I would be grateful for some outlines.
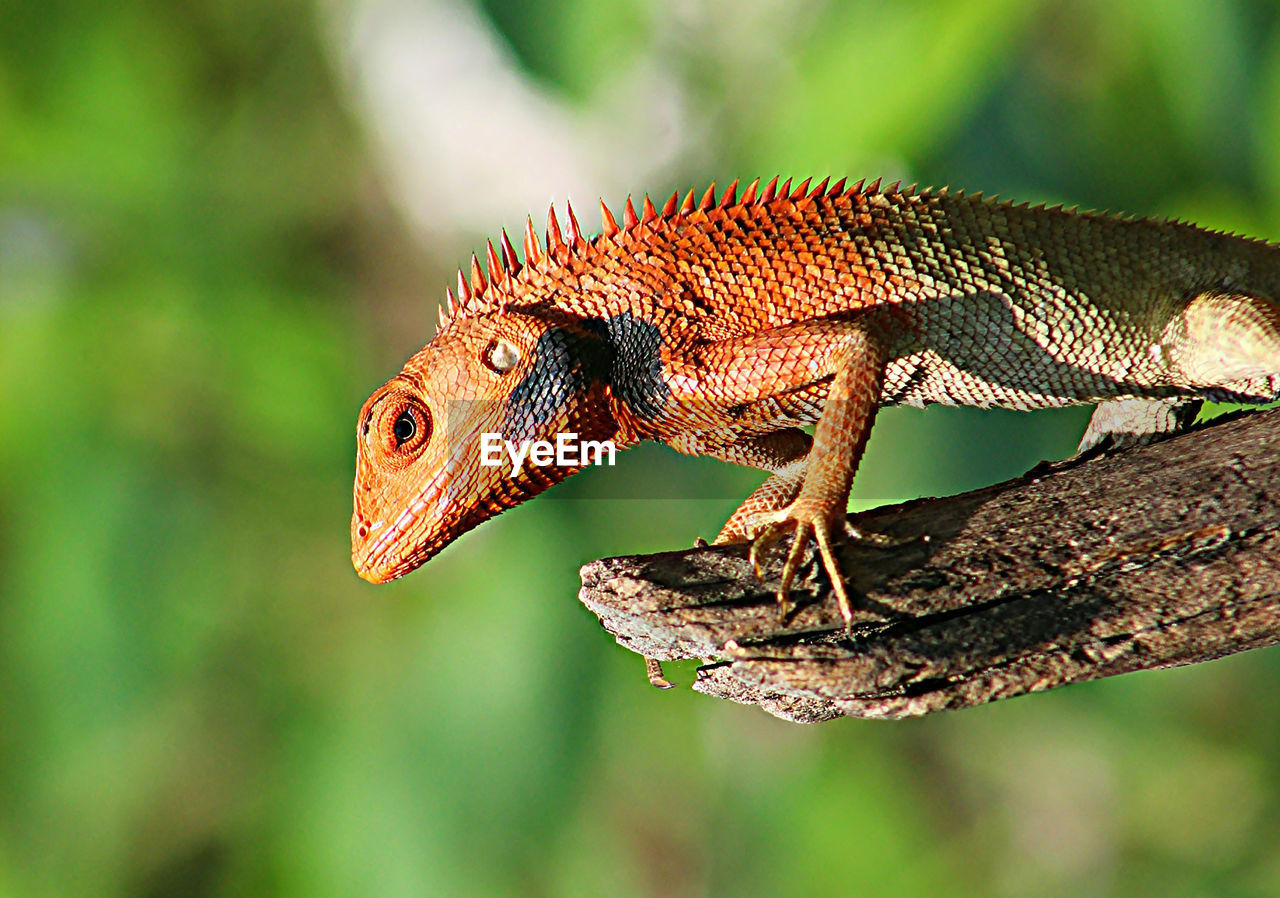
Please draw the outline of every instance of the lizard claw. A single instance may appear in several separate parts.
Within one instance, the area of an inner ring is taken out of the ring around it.
[[[650,684],[659,689],[669,689],[675,685],[667,680],[664,676],[660,661],[656,659],[645,656],[646,675]]]
[[[852,634],[852,607],[832,545],[832,524],[823,514],[805,515],[789,507],[774,513],[757,533],[751,545],[750,558],[757,579],[764,580],[764,572],[761,562],[763,553],[782,538],[789,530],[793,530],[793,540],[781,573],[777,595],[781,623],[785,624],[790,607],[789,598],[790,589],[801,566],[803,556],[811,538],[815,541],[837,599],[847,634]]]
[[[756,579],[763,581],[765,577],[763,558],[764,554],[781,538],[785,531],[785,527],[776,522],[771,522],[761,528],[757,529],[755,537],[751,540],[749,558]]]
[[[766,578],[762,562],[764,552],[776,543],[794,526],[794,537],[781,573],[777,598],[779,613],[779,624],[785,625],[789,609],[789,591],[800,565],[801,558],[812,534],[812,527],[807,523],[782,520],[767,525],[756,537],[751,544],[750,558],[756,578],[762,581]]]

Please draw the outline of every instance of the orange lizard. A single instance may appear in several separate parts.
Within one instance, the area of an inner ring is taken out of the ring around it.
[[[602,202],[603,233],[585,239],[570,207],[564,234],[551,208],[544,247],[528,222],[522,265],[507,236],[487,247],[487,276],[476,258],[447,297],[437,335],[365,403],[358,418],[352,556],[360,577],[382,583],[414,570],[467,530],[579,470],[513,454],[518,464],[482,465],[482,442],[500,437],[514,446],[566,434],[625,447],[646,439],[771,473],[730,517],[715,542],[749,542],[758,574],[764,549],[789,533],[793,539],[779,579],[778,599],[785,615],[788,591],[810,541],[815,541],[847,624],[853,609],[831,545],[844,531],[849,488],[879,406],[939,403],[1022,409],[1100,402],[1080,447],[1143,441],[1186,425],[1203,398],[1258,402],[1280,399],[1280,246],[1183,224],[1017,205],[954,192],[868,185],[777,185],[776,178],[761,190],[755,181],[737,198],[737,181],[718,199],[713,186],[698,201],[673,195],[660,212],[646,197],[639,215],[628,198],[621,227]]]

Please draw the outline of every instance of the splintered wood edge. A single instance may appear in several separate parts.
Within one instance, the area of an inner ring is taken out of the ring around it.
[[[754,705],[786,719],[809,722],[844,716],[889,718],[932,713],[1125,672],[1195,663],[1280,641],[1280,409],[1226,418],[1154,445],[1108,455],[1040,466],[1022,477],[961,495],[887,506],[850,517],[858,527],[903,539],[892,549],[846,544],[840,557],[852,594],[860,598],[852,638],[845,638],[838,610],[819,566],[811,565],[791,592],[798,609],[780,626],[773,581],[754,579],[744,546],[716,547],[598,560],[583,567],[580,599],[623,646],[652,659],[703,658],[695,690]]]

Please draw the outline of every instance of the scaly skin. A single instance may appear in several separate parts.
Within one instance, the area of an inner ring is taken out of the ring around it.
[[[778,591],[782,606],[808,540],[816,540],[848,624],[852,609],[830,544],[842,531],[849,488],[878,406],[941,403],[1025,409],[1104,401],[1082,445],[1131,442],[1179,427],[1202,397],[1268,401],[1280,394],[1280,246],[1186,225],[1015,205],[955,193],[855,186],[776,188],[776,179],[760,192],[754,181],[739,201],[734,183],[719,201],[711,188],[699,204],[673,196],[660,213],[646,199],[638,216],[628,199],[621,228],[603,206],[603,235],[585,241],[571,212],[567,237],[550,213],[545,249],[528,225],[523,268],[504,233],[500,254],[488,246],[488,279],[473,256],[470,285],[462,276],[437,335],[360,410],[352,540],[354,564],[361,577],[379,583],[405,575],[480,522],[542,491],[575,470],[526,464],[518,471],[479,465],[480,433],[502,433],[507,440],[553,439],[559,431],[627,446],[645,439],[773,472],[728,520],[717,542],[753,541],[753,554],[788,533],[795,535]],[[817,423],[812,441],[799,427]]]

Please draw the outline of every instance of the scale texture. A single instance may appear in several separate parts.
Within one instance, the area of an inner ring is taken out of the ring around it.
[[[638,214],[628,198],[620,226],[602,203],[602,234],[586,240],[570,208],[563,232],[552,209],[544,243],[527,227],[522,262],[507,237],[487,248],[487,275],[477,258],[448,297],[438,333],[360,411],[352,541],[356,571],[374,583],[394,579],[416,568],[462,533],[576,471],[575,465],[481,465],[482,433],[512,441],[553,440],[562,432],[623,447],[648,439],[773,473],[728,520],[717,542],[752,542],[752,557],[783,536],[793,536],[778,594],[783,605],[806,546],[816,541],[848,624],[852,610],[830,545],[845,533],[844,506],[878,406],[939,403],[1022,409],[1103,402],[1081,446],[1136,443],[1183,426],[1202,398],[1265,402],[1280,396],[1280,247],[1178,223],[1018,205],[942,190],[776,184],[766,185],[673,198],[659,211],[646,197]]]

